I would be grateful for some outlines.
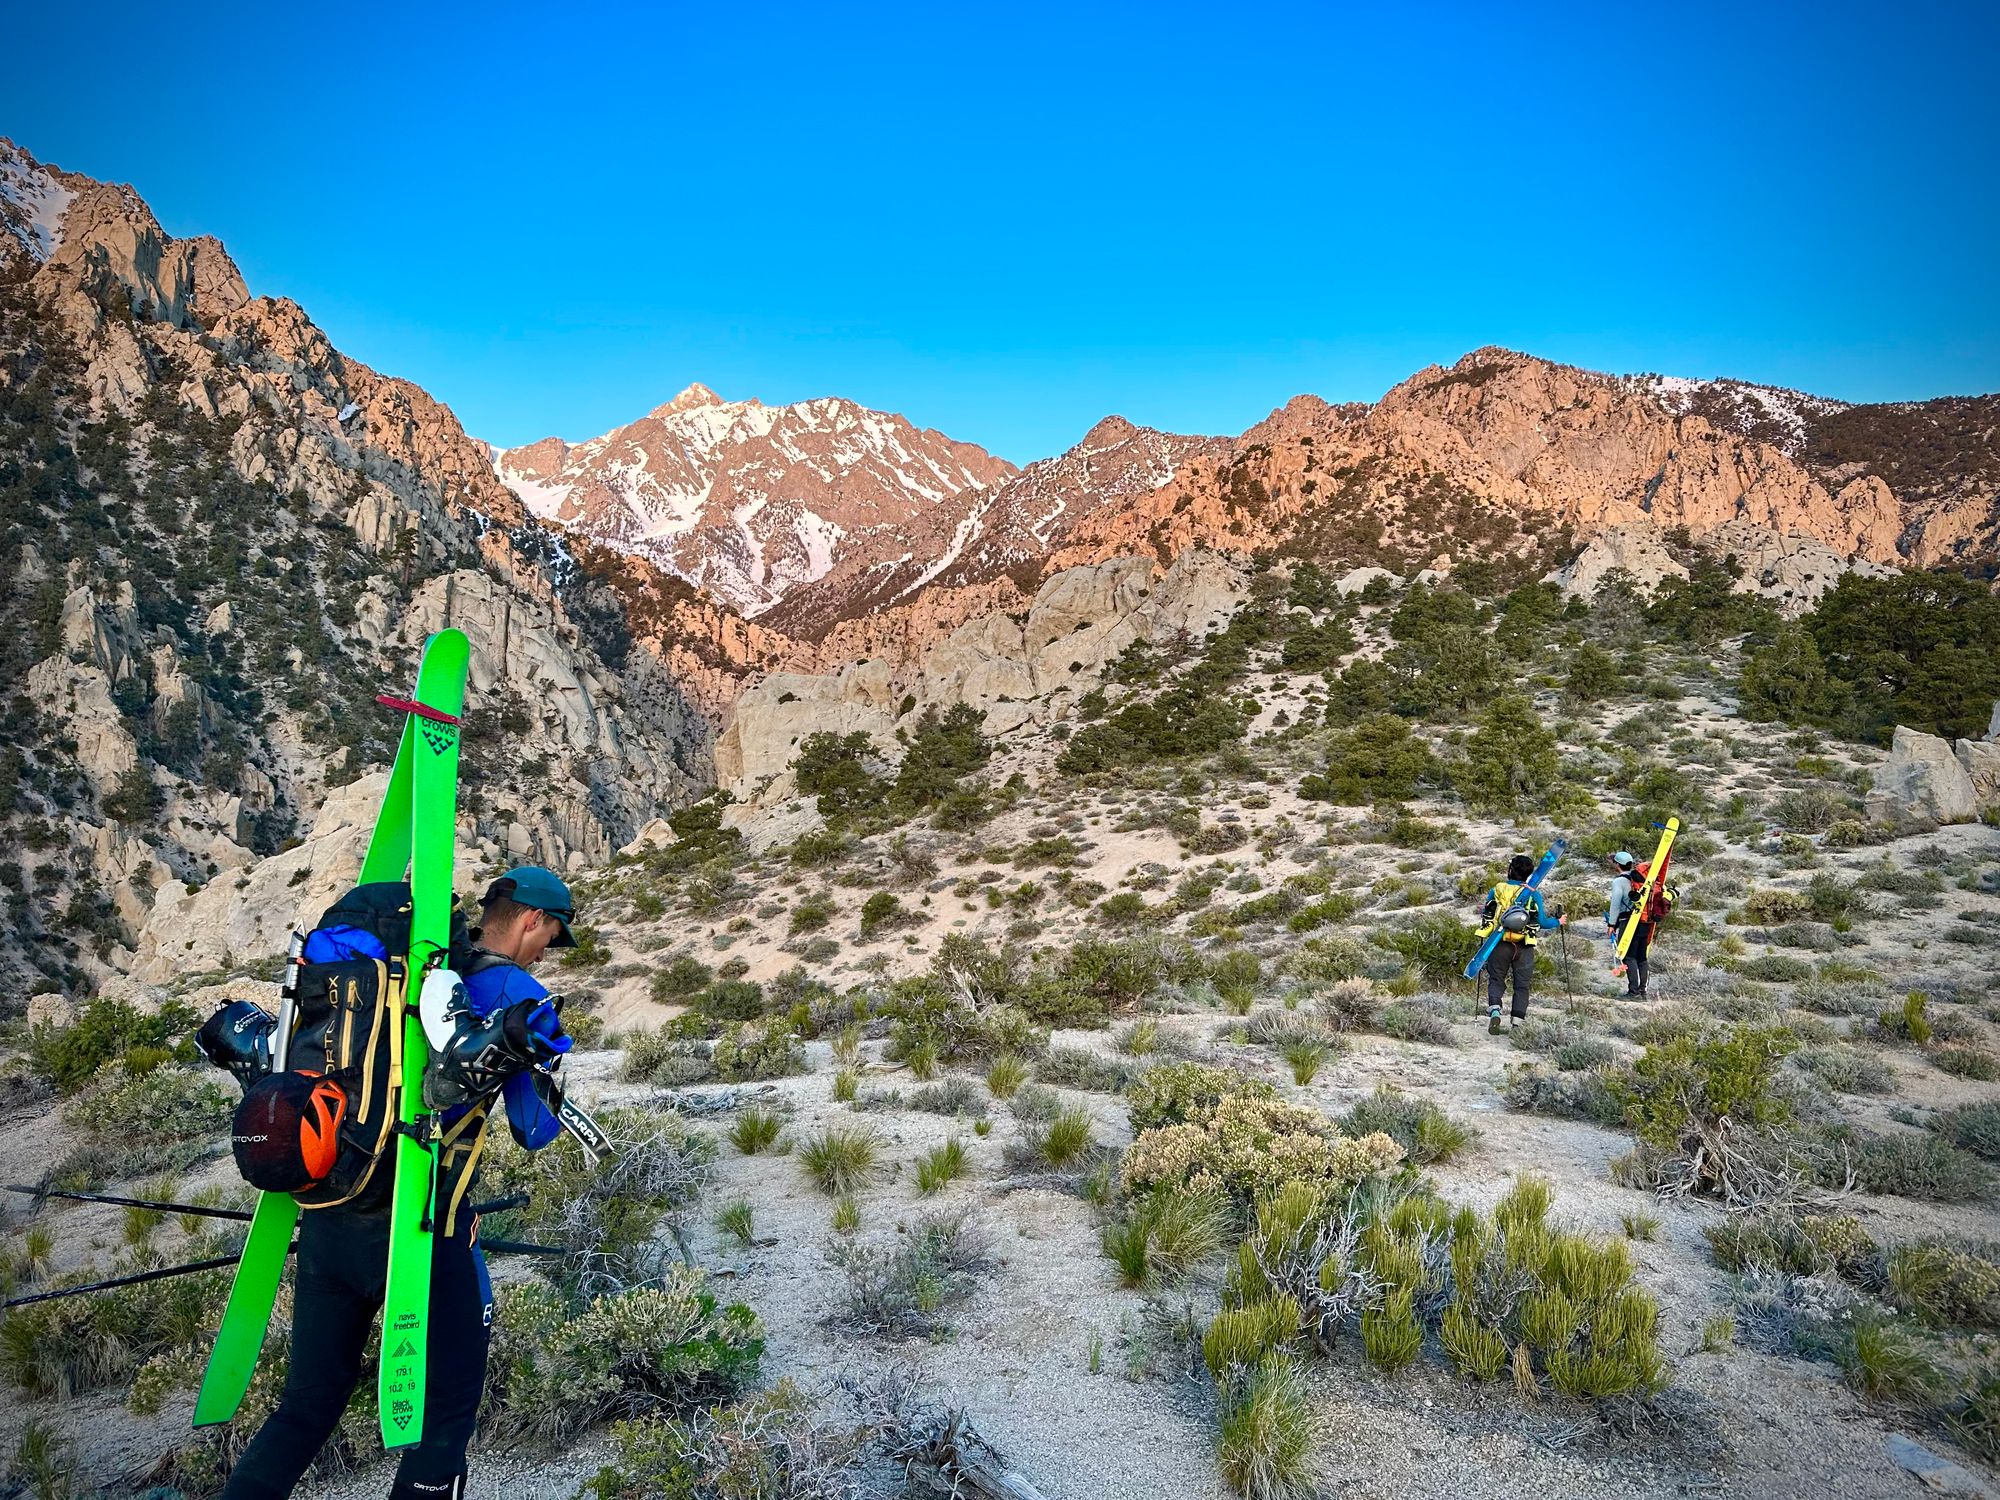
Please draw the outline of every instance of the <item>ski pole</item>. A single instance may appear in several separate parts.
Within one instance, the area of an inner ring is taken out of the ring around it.
[[[233,1254],[180,1266],[159,1268],[115,1278],[12,1298],[0,1304],[0,1309],[9,1309],[43,1301],[109,1290],[171,1277],[219,1269],[237,1264],[238,1256]]]
[[[209,1206],[139,1199],[121,1196],[17,1185],[0,1184],[0,1190],[37,1198],[54,1198],[245,1222],[254,1218],[250,1211]],[[525,1205],[528,1201],[528,1194],[518,1193],[505,1198],[471,1205],[469,1210],[476,1214],[495,1213]]]
[[[178,1266],[164,1267],[113,1278],[16,1297],[0,1303],[0,1311],[44,1301],[111,1290],[157,1280],[221,1269],[236,1265],[239,1257],[233,1254]],[[564,1248],[519,1241],[483,1239],[477,1242],[481,1248],[495,1253],[561,1256],[568,1253]],[[298,1246],[296,1241],[286,1248],[288,1256],[296,1251]]]
[[[147,1200],[110,1195],[6,1184],[0,1184],[0,1190],[38,1198],[52,1198],[222,1219],[248,1221],[253,1217],[249,1211],[210,1206]]]

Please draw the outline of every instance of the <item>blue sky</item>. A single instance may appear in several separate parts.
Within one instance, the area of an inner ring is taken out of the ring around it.
[[[1181,431],[1238,432],[1297,392],[1369,400],[1415,369],[1493,342],[1597,368],[1736,375],[1863,401],[2000,389],[2000,7],[1985,5],[1172,6],[659,6],[166,7],[15,6],[5,27],[38,66],[13,69],[0,127],[44,160],[138,186],[171,232],[222,236],[256,292],[294,296],[349,355],[424,384],[480,435],[505,443],[600,433],[700,379],[732,399],[847,395],[1023,461],[1065,448],[1106,412]]]

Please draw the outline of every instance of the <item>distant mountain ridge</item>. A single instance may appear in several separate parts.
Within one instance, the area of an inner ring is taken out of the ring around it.
[[[632,426],[575,447],[554,439],[496,454],[497,471],[531,509],[619,549],[646,557],[794,643],[781,659],[824,661],[825,651],[965,618],[948,597],[969,589],[982,607],[1025,598],[1051,570],[1141,552],[1165,564],[1187,548],[1277,552],[1412,570],[1482,550],[1549,568],[1606,528],[1684,528],[1724,549],[1787,552],[1786,537],[1880,566],[1955,564],[1994,572],[2000,532],[2000,395],[1866,406],[1730,379],[1604,375],[1493,347],[1415,374],[1370,405],[1297,397],[1238,438],[1173,435],[1108,416],[1067,452],[1015,471],[998,459],[960,465],[974,483],[945,494],[950,469],[931,460],[938,444],[956,456],[984,451],[927,432],[921,460],[885,463],[879,444],[820,442],[809,466],[784,430],[914,432],[902,419],[831,400],[782,409],[723,402],[698,385]],[[778,506],[761,503],[774,445],[786,450],[791,484]],[[1802,603],[1833,576],[1818,567],[1805,593],[1785,596]]]

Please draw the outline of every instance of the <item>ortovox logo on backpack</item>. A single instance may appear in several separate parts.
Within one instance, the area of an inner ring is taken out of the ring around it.
[[[339,1131],[348,1109],[348,1093],[333,1079],[289,1071],[266,1076],[251,1087],[236,1111],[232,1150],[241,1172],[250,1184],[264,1191],[303,1193],[324,1183],[336,1165],[340,1146]]]

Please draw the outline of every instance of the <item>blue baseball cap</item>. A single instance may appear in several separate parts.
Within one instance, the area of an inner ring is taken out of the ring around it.
[[[574,918],[574,902],[567,885],[550,870],[539,866],[525,866],[512,869],[491,884],[483,899],[486,903],[505,896],[521,905],[545,912],[557,920],[560,931],[549,947],[576,947],[570,926]]]
[[[1621,850],[1614,853],[1612,857],[1614,864],[1621,866],[1631,865],[1635,863],[1635,856],[1628,851]]]

